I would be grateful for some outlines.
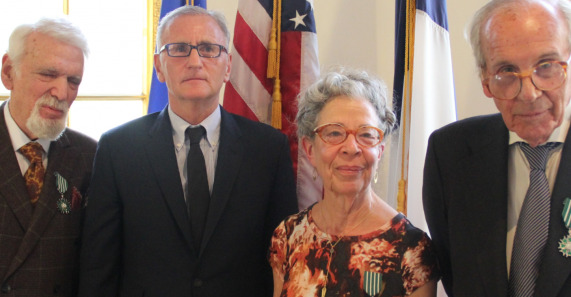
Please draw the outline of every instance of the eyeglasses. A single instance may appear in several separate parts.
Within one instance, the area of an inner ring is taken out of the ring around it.
[[[160,53],[166,49],[167,53],[170,57],[187,57],[191,55],[192,49],[196,49],[200,57],[211,58],[216,58],[220,56],[222,51],[227,52],[227,50],[224,46],[217,44],[203,43],[195,46],[185,43],[170,43],[162,46],[158,53]]]
[[[522,86],[522,79],[526,77],[530,77],[533,84],[537,89],[544,91],[549,91],[560,87],[566,79],[566,71],[571,58],[571,57],[566,61],[551,61],[543,62],[528,71],[520,73],[516,72],[499,70],[500,72],[485,79],[484,81],[494,98],[502,100],[510,100],[515,98],[520,93]]]
[[[383,140],[384,132],[378,128],[370,126],[364,126],[354,130],[347,129],[347,128],[340,124],[334,123],[329,123],[316,127],[312,132],[316,134],[326,143],[336,145],[344,142],[347,138],[349,134],[354,134],[357,143],[366,147],[372,147],[377,145]]]

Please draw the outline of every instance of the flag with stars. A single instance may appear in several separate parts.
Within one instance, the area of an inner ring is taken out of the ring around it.
[[[297,179],[298,203],[301,210],[305,208],[321,198],[322,185],[312,179],[313,169],[298,142],[294,121],[297,111],[296,99],[298,94],[303,91],[319,77],[319,71],[316,30],[313,9],[313,0],[281,0],[281,7],[281,23],[279,72],[282,106],[281,131],[288,136]],[[232,69],[230,79],[226,85],[223,104],[224,108],[230,112],[244,116],[250,119],[268,124],[271,124],[272,98],[275,80],[267,78],[268,50],[273,20],[274,0],[239,0],[233,41],[232,60]]]

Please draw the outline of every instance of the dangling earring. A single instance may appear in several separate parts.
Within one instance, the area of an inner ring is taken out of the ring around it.
[[[316,180],[317,176],[317,172],[315,167],[314,166],[313,171],[312,177],[314,181]]]
[[[378,180],[378,171],[375,171],[374,178],[374,183],[376,184]]]

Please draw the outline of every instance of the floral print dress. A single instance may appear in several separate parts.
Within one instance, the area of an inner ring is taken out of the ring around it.
[[[274,232],[269,253],[269,261],[273,269],[285,277],[280,297],[367,296],[404,296],[408,295],[431,280],[440,278],[431,242],[426,233],[412,225],[403,214],[399,214],[386,224],[375,231],[364,235],[339,237],[327,234],[318,229],[312,217],[313,206],[297,214],[290,216],[279,225]]]

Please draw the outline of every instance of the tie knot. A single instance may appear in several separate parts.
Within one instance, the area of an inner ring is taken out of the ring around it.
[[[538,146],[534,148],[530,147],[527,143],[520,143],[520,147],[526,156],[530,165],[530,169],[537,169],[545,171],[547,160],[550,152],[558,146],[559,146],[559,143],[553,142],[548,143],[544,145]]]
[[[206,133],[206,129],[202,126],[198,126],[196,127],[188,127],[185,132],[186,137],[190,140],[190,145],[199,143],[202,138]]]
[[[19,150],[31,163],[40,162],[42,161],[43,148],[39,143],[35,142],[32,141],[21,147]]]

